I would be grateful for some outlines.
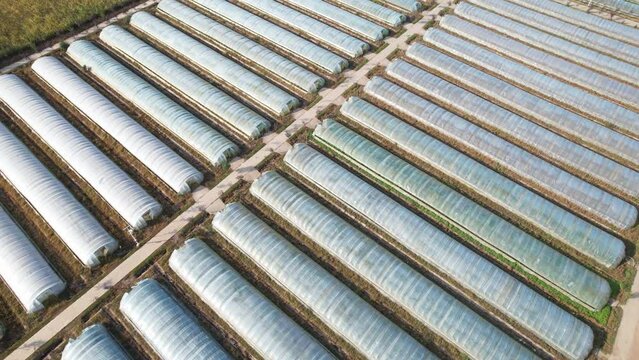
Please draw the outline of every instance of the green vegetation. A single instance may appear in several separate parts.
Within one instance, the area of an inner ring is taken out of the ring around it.
[[[436,24],[435,20],[432,20],[432,19],[425,23],[425,25],[423,27],[424,29],[428,29]]]
[[[35,0],[0,0],[0,42],[0,59],[5,59],[26,50],[35,49],[37,45],[56,36],[75,28],[98,17],[104,16],[111,10],[126,5],[134,0],[63,0],[57,1]]]
[[[454,10],[452,8],[448,7],[447,7],[443,9],[437,14],[442,17],[449,14],[452,14]]]

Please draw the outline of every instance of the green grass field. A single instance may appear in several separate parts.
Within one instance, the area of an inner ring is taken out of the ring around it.
[[[0,51],[0,61],[26,50],[33,49],[39,44],[54,37],[70,30],[97,17],[102,16],[114,8],[130,3],[135,0],[0,0]]]

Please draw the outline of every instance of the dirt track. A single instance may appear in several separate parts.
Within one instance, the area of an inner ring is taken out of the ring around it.
[[[612,354],[606,357],[612,360],[623,360],[636,359],[639,354],[639,276],[636,276],[633,283],[630,297],[622,307],[623,311],[623,315],[617,334]]]

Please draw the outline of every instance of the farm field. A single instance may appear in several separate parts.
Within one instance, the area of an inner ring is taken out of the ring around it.
[[[7,68],[0,76],[0,154],[0,227],[0,279],[0,359],[80,359],[88,357],[167,359],[193,358],[332,359],[400,358],[405,359],[631,359],[638,307],[635,301],[639,210],[639,25],[627,12],[606,13],[603,4],[586,13],[583,4],[540,0],[417,1],[413,0],[163,0],[129,9],[106,23]]]
[[[50,2],[52,1],[25,1],[21,0],[13,1],[2,0],[0,4],[3,10],[0,16],[0,63],[5,63],[5,59],[27,50],[32,49],[39,44],[59,35],[66,33],[94,19],[100,18],[114,9],[122,7],[134,1],[128,0],[69,0]]]

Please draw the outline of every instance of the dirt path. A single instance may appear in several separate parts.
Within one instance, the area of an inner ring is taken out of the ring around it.
[[[622,306],[623,312],[621,322],[617,332],[612,354],[606,357],[611,360],[627,360],[639,358],[639,276],[636,276],[633,283],[629,300]]]
[[[242,179],[249,181],[261,175],[254,167],[273,152],[284,153],[291,147],[287,140],[300,129],[304,127],[314,128],[317,123],[316,114],[331,104],[340,104],[345,100],[341,95],[355,83],[363,84],[367,81],[366,74],[376,66],[388,64],[387,56],[397,49],[403,49],[407,47],[406,41],[413,35],[420,35],[424,33],[424,25],[448,3],[442,0],[437,7],[423,13],[424,17],[414,24],[405,24],[406,31],[399,37],[386,39],[387,46],[380,52],[367,54],[366,57],[369,61],[359,69],[345,72],[345,79],[335,89],[325,89],[319,93],[323,98],[310,109],[297,111],[294,115],[295,121],[280,133],[267,135],[264,139],[266,145],[250,158],[245,160],[239,159],[233,161],[232,166],[235,170],[212,189],[200,188],[193,193],[196,203],[180,215],[151,239],[136,250],[117,267],[23,343],[5,359],[10,360],[27,359],[38,349],[48,342],[73,321],[86,312],[108,292],[136,268],[171,239],[194,218],[204,211],[214,213],[224,206],[220,198],[223,193]],[[23,64],[54,50],[57,46],[53,47],[25,59]],[[94,31],[99,30],[112,21],[110,20],[95,27]],[[158,1],[152,0],[135,8],[146,7]]]

